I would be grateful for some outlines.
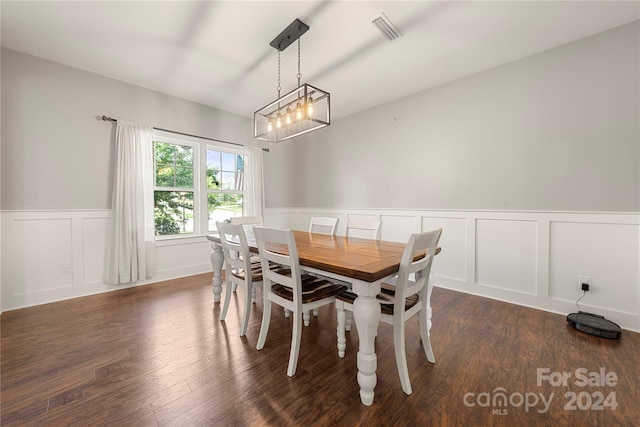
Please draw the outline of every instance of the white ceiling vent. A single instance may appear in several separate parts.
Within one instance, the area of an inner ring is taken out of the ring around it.
[[[373,20],[372,22],[382,33],[386,38],[390,41],[402,36],[402,35],[398,29],[389,19],[384,13],[381,13],[381,16]]]

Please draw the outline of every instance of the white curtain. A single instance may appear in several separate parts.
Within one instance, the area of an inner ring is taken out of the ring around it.
[[[257,147],[244,147],[244,154],[249,158],[245,165],[245,188],[243,202],[245,211],[243,215],[250,216],[258,216],[264,219],[263,212],[264,208],[263,189],[263,152],[261,148]]]
[[[110,224],[108,235],[108,243],[105,267],[105,282],[111,284],[128,283],[153,277],[155,270],[155,256],[153,202],[153,131],[152,127],[117,120],[115,167]]]

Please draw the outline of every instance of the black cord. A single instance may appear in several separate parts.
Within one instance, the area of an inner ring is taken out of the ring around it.
[[[579,312],[583,312],[582,311],[578,303],[586,294],[587,291],[583,291],[583,295],[579,298],[578,299],[576,302],[576,306],[577,306]]]

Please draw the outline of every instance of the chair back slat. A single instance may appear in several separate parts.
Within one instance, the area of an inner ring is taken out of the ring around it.
[[[232,224],[239,224],[243,226],[247,240],[249,241],[253,240],[253,227],[257,225],[262,225],[262,216],[245,216],[243,217],[232,217],[230,220]]]
[[[267,286],[274,282],[293,289],[294,299],[301,299],[301,292],[300,269],[296,244],[292,231],[288,229],[275,229],[258,226],[255,226],[254,232],[260,255],[264,280],[269,282]]]
[[[380,240],[381,221],[373,218],[349,217],[347,224],[347,237],[363,238],[376,240]]]
[[[338,219],[333,217],[312,217],[310,222],[309,231],[311,233],[319,233],[331,235],[335,235],[338,221]]]
[[[225,268],[227,272],[227,277],[231,277],[233,270],[242,270],[246,273],[244,279],[237,277],[233,277],[233,281],[241,281],[245,283],[251,283],[252,277],[252,270],[250,257],[250,253],[245,233],[243,226],[239,224],[220,222],[216,222],[216,226],[218,230],[221,242],[224,258]]]
[[[396,284],[394,305],[397,307],[405,307],[404,301],[408,297],[425,291],[427,287],[433,285],[429,283],[430,272],[432,263],[442,231],[440,228],[435,230],[411,235],[402,257],[398,277]],[[395,314],[403,310],[395,310]],[[417,256],[422,256],[418,259],[414,260]]]

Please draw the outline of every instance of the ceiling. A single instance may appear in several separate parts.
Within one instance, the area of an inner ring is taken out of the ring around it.
[[[247,117],[277,97],[277,51],[268,44],[297,17],[311,27],[301,38],[301,64],[302,80],[331,93],[332,115],[335,119],[474,73],[579,39],[636,20],[640,18],[640,1],[437,1],[212,1],[206,2],[174,1],[42,1],[1,1],[1,40],[2,46],[123,81],[215,107]],[[297,87],[297,49],[295,43],[282,53],[282,93]],[[396,26],[404,36],[389,42],[371,22],[383,12]]]

